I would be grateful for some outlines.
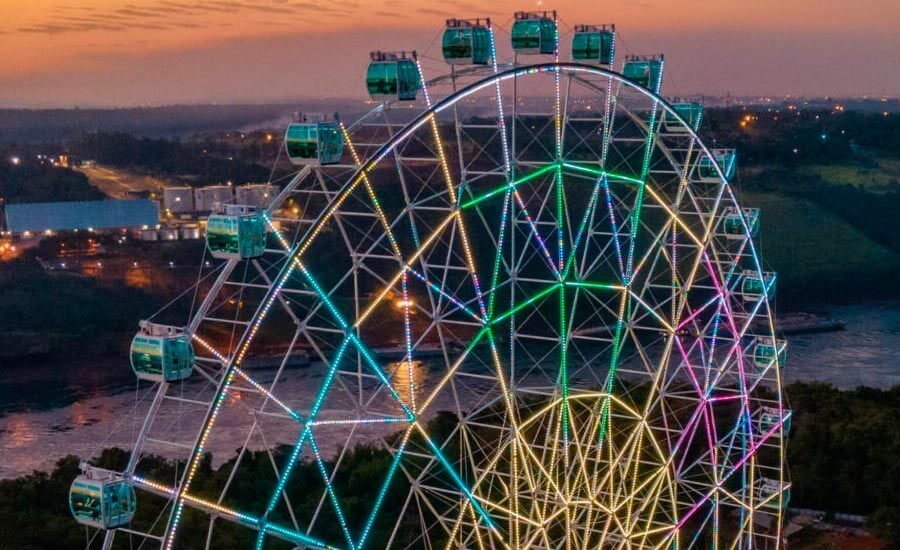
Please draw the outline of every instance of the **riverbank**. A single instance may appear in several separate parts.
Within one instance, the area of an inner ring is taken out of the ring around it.
[[[5,450],[4,461],[0,465],[0,478],[16,477],[37,469],[49,470],[59,456],[69,453],[89,456],[102,447],[114,446],[129,447],[136,436],[137,417],[146,402],[146,385],[141,393],[124,355],[95,360],[6,366],[0,379],[0,448]],[[900,364],[895,360],[900,354],[900,301],[860,306],[837,307],[828,311],[831,317],[848,322],[844,331],[788,336],[788,359],[783,373],[786,382],[826,382],[842,389],[851,389],[860,386],[887,389],[900,384]],[[289,389],[296,395],[315,395],[323,374],[318,366],[305,367]],[[229,450],[241,445],[239,441],[226,443],[222,448]]]
[[[900,491],[900,468],[894,459],[900,452],[900,386],[891,390],[858,389],[844,392],[822,383],[795,383],[786,387],[794,408],[794,420],[787,451],[792,485],[791,507],[822,509],[828,522],[835,512],[866,515],[865,534],[859,529],[828,533],[810,523],[800,533],[792,533],[792,547],[805,548],[854,548],[872,550],[900,542]],[[78,472],[78,458],[71,455],[53,463],[46,471],[0,482],[0,547],[21,548],[84,548],[83,529],[70,518],[67,503],[67,488]],[[334,481],[337,494],[352,492],[356,498],[345,499],[347,524],[356,525],[364,518],[391,462],[388,451],[363,444],[345,456],[341,476]],[[272,493],[273,479],[256,474],[269,468],[271,457],[265,452],[250,452],[245,455],[241,472],[228,496],[230,503],[252,510],[261,505],[260,496]],[[291,481],[285,489],[295,503],[294,514],[305,518],[318,501],[301,497],[321,490],[316,462],[304,456],[298,464]],[[207,487],[225,480],[229,462],[223,468],[211,461],[204,461],[197,475],[196,485]],[[95,455],[95,465],[121,471],[129,457],[123,450],[109,449]],[[159,503],[142,492],[134,522],[141,527],[156,518]],[[399,480],[386,494],[384,513],[392,514],[401,509],[402,497],[410,489]],[[185,515],[184,544],[192,546],[196,535],[201,546],[206,529],[190,527],[200,516]],[[175,477],[174,464],[160,458],[151,458],[152,469],[161,477]],[[280,464],[290,452],[289,446],[274,449],[274,460]],[[235,548],[248,541],[234,538]],[[374,541],[390,533],[374,533]],[[325,467],[331,470],[334,464],[326,459]],[[329,534],[340,541],[340,533]]]

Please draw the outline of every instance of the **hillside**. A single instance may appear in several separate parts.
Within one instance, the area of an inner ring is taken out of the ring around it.
[[[895,297],[898,291],[894,283],[900,275],[900,255],[875,242],[843,219],[806,199],[771,193],[746,193],[741,197],[744,204],[761,208],[761,247],[765,265],[779,274],[779,305],[786,308],[831,303],[850,303],[865,299]]]

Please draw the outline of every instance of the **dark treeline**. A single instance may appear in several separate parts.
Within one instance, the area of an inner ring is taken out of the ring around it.
[[[258,147],[227,147],[217,142],[182,142],[178,140],[140,138],[124,133],[90,133],[73,142],[70,147],[71,152],[79,158],[96,160],[101,164],[118,168],[129,169],[177,180],[183,183],[205,185],[211,183],[224,183],[228,181],[239,183],[268,181],[271,168],[258,164],[260,152]]]
[[[811,109],[791,110],[781,108],[777,111],[754,106],[746,108],[710,109],[706,112],[701,134],[710,146],[737,148],[741,166],[769,166],[792,167],[813,164],[832,164],[858,162],[870,162],[873,156],[897,157],[900,153],[900,116],[893,114],[886,116],[880,113],[845,112]],[[753,118],[744,126],[740,123],[748,114]]]
[[[175,106],[123,109],[61,109],[29,110],[5,109],[0,111],[0,141],[40,142],[69,140],[85,132],[126,132],[138,135],[157,137],[189,134],[201,131],[217,131],[244,126],[289,115],[296,107],[289,105],[213,105]]]
[[[900,465],[895,458],[900,455],[900,386],[886,391],[868,388],[842,391],[823,383],[793,383],[786,388],[795,414],[787,455],[793,482],[791,506],[869,516],[869,528],[895,548],[900,544]],[[66,496],[71,482],[78,473],[78,458],[70,456],[61,459],[52,473],[37,472],[17,479],[0,481],[0,547],[22,549],[55,548],[84,548],[84,529],[70,518]],[[392,460],[387,450],[362,445],[346,455],[333,485],[342,502],[348,525],[359,526],[365,521]],[[249,452],[244,458],[224,504],[249,511],[263,509],[275,483],[267,452]],[[293,511],[300,520],[310,517],[323,488],[316,462],[301,462],[292,476],[286,491],[292,496]],[[375,522],[370,543],[374,547],[382,546],[389,533],[390,520],[397,517],[407,487],[400,476],[387,492],[383,505],[384,519]],[[234,463],[234,458],[215,470],[208,455],[201,464],[193,485],[195,494],[215,494],[215,488],[222,486]],[[203,547],[207,525],[200,514],[188,512],[185,517],[180,539],[186,547]],[[220,522],[216,530],[223,537],[216,541],[216,548],[245,548],[252,544],[252,533]],[[145,527],[156,519],[161,501],[141,491],[134,525]],[[181,467],[159,458],[147,458],[142,467],[153,479],[176,479]],[[124,450],[108,449],[93,461],[96,466],[122,471],[129,456]],[[440,413],[429,425],[429,432],[448,433],[456,419]],[[330,540],[342,540],[337,521],[324,518],[334,531],[322,534]],[[275,463],[283,464],[291,452],[287,446],[274,450]],[[272,521],[287,521],[286,510],[276,509]],[[409,525],[400,535],[414,537],[416,525]],[[459,450],[445,449],[451,456]],[[326,506],[321,513],[330,514]]]
[[[153,107],[116,108],[32,109],[0,109],[0,142],[14,141],[28,143],[55,141],[65,141],[76,138],[85,132],[125,132],[146,137],[168,137],[193,135],[199,132],[214,132],[259,125],[263,121],[287,121],[296,110],[311,112],[327,112],[342,111],[348,120],[353,120],[359,111],[367,108],[359,100],[306,98],[295,103],[212,105],[177,105]]]
[[[56,167],[48,163],[42,162],[30,155],[18,158],[18,163],[14,164],[8,157],[0,159],[0,203],[35,202],[75,201],[88,200],[101,200],[106,197],[102,192],[89,184],[88,179],[84,174],[65,168]]]
[[[28,254],[4,265],[0,274],[0,361],[30,354],[32,349],[51,358],[71,358],[74,350],[82,358],[112,353],[120,354],[128,341],[128,335],[134,331],[138,321],[159,308],[165,302],[162,298],[123,284],[102,284],[94,279],[73,274],[51,275],[44,271]]]
[[[890,541],[894,548],[900,548],[900,462],[897,458],[900,454],[900,385],[886,391],[863,387],[848,391],[841,391],[825,383],[793,383],[786,388],[794,414],[792,431],[788,449],[788,459],[793,485],[791,506],[806,507],[826,511],[868,515],[873,532]]]

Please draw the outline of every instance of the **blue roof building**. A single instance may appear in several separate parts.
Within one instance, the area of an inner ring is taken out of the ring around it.
[[[63,231],[94,229],[94,230],[156,226],[159,222],[158,203],[145,199],[139,200],[113,200],[64,202],[7,204],[5,208],[7,231],[16,234],[21,234],[26,232]]]

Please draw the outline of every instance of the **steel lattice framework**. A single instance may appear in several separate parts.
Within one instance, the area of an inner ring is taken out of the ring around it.
[[[387,101],[350,126],[343,127],[346,165],[305,168],[293,174],[266,213],[271,239],[263,258],[217,262],[201,275],[200,297],[188,328],[198,353],[192,380],[148,388],[135,413],[144,419],[126,474],[138,489],[164,498],[164,511],[149,530],[123,529],[106,533],[105,544],[179,546],[180,526],[189,513],[206,515],[206,546],[214,549],[235,526],[252,534],[257,548],[280,539],[298,547],[342,547],[743,548],[779,548],[788,481],[783,466],[787,411],[781,392],[780,355],[761,363],[754,346],[776,338],[767,291],[752,301],[740,292],[744,278],[764,275],[750,223],[718,164],[713,178],[699,169],[713,154],[668,102],[609,69],[557,60],[466,68],[426,82],[423,97],[410,109]],[[391,457],[363,514],[345,482],[345,461],[362,442],[387,450]],[[247,506],[230,498],[251,449],[270,453],[272,488],[263,505]],[[193,485],[206,451],[227,453],[239,449],[219,484]],[[160,479],[141,468],[151,452],[186,461],[176,479]],[[301,464],[315,464],[319,478],[300,482],[293,476]],[[722,227],[728,214],[739,221],[739,235]],[[312,515],[297,515],[302,500],[314,503]],[[314,366],[295,367],[294,359],[308,354]],[[282,459],[272,452],[277,443],[290,446]]]

